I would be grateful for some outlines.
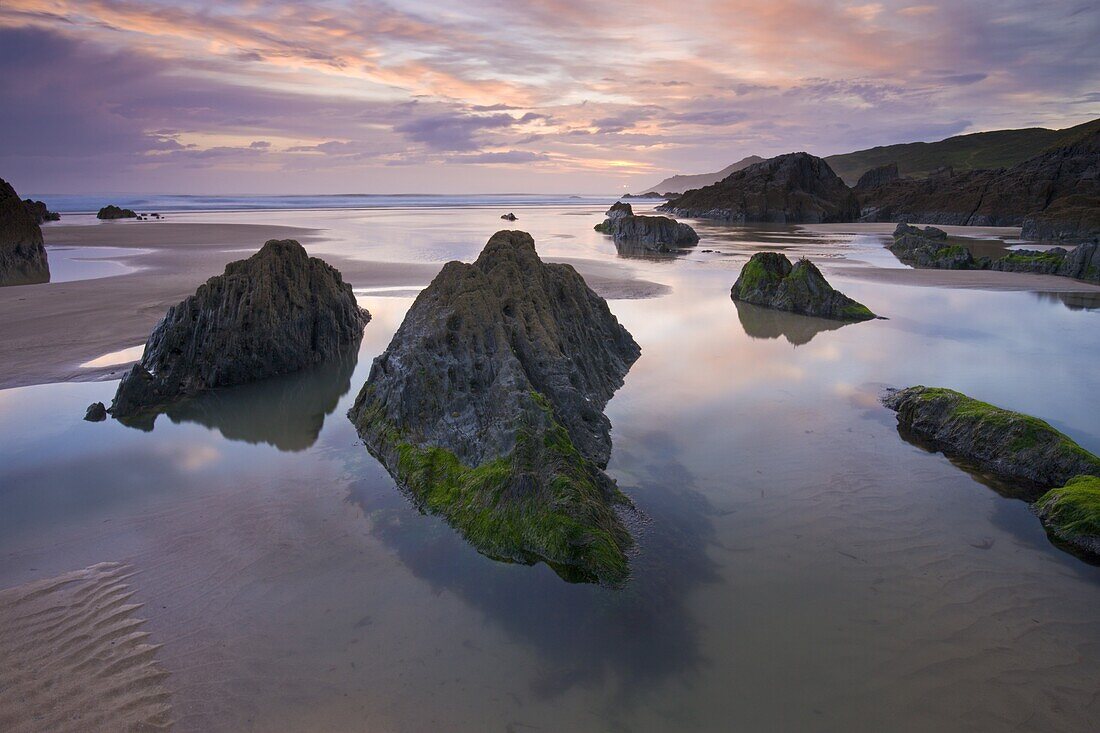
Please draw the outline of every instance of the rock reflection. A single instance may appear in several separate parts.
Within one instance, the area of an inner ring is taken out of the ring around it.
[[[746,334],[753,339],[776,339],[783,337],[791,344],[797,346],[809,343],[818,333],[839,329],[851,323],[795,314],[755,305],[741,301],[732,301],[737,310],[739,320]]]
[[[659,249],[654,245],[646,245],[631,241],[614,241],[618,257],[629,259],[638,259],[656,261],[671,261],[692,252],[695,248],[675,249],[666,250]]]
[[[1093,310],[1100,309],[1100,291],[1093,292],[1035,292],[1034,295],[1041,300],[1056,302],[1060,302],[1067,308],[1071,310]]]
[[[302,451],[312,446],[318,438],[326,417],[334,411],[340,399],[350,390],[352,374],[357,364],[359,341],[349,345],[336,356],[321,363],[292,374],[282,375],[248,384],[214,390],[166,406],[163,410],[120,419],[128,427],[149,431],[153,429],[157,416],[163,412],[174,423],[191,422],[216,430],[227,439],[255,444],[269,444],[283,451]]]
[[[505,564],[481,556],[441,520],[412,516],[415,511],[392,487],[366,477],[382,472],[360,464],[371,459],[364,454],[349,457],[351,475],[360,477],[350,487],[349,499],[371,517],[374,534],[388,545],[415,576],[431,584],[437,592],[448,591],[464,599],[510,636],[538,650],[542,669],[529,683],[533,696],[552,699],[576,686],[591,687],[607,683],[619,692],[614,702],[624,706],[668,678],[698,671],[704,661],[699,648],[698,631],[685,601],[699,585],[717,580],[716,566],[706,552],[714,540],[713,507],[694,487],[694,476],[677,460],[675,442],[670,434],[655,431],[629,445],[617,446],[614,459],[646,474],[637,486],[619,485],[636,503],[645,526],[631,527],[640,551],[632,559],[632,580],[621,589],[563,583],[553,572],[541,565],[535,568]]]

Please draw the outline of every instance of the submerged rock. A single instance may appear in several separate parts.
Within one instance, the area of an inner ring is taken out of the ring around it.
[[[664,252],[694,245],[699,241],[699,237],[691,226],[663,216],[647,216],[635,215],[629,203],[617,202],[608,211],[605,221],[595,226],[595,230],[612,236],[617,244],[628,244],[654,252]]]
[[[500,217],[502,220],[513,221],[518,220],[514,213],[510,212]]]
[[[104,220],[112,220],[126,218],[137,218],[137,213],[130,209],[124,209],[114,205],[107,205],[99,210],[97,214],[97,219]]]
[[[119,385],[111,411],[116,418],[123,418],[208,389],[246,383],[278,374],[289,373],[337,354],[341,347],[359,339],[370,315],[357,305],[350,284],[344,282],[337,270],[320,259],[309,257],[303,247],[294,240],[270,240],[252,257],[228,264],[223,275],[212,277],[193,294],[169,310],[147,340],[141,361],[131,367]]]
[[[86,421],[95,422],[100,422],[106,420],[107,416],[107,412],[105,406],[102,402],[95,402],[88,406],[86,413],[83,419]]]
[[[1081,475],[1072,479],[1064,486],[1050,490],[1035,503],[1036,512],[1049,533],[1077,548],[1093,555],[1100,555],[1100,477],[1093,475]]]
[[[25,199],[23,203],[28,211],[40,226],[44,222],[57,221],[61,218],[59,213],[49,211],[47,205],[43,202],[29,199]]]
[[[1100,475],[1100,460],[1042,420],[981,402],[950,389],[917,386],[890,392],[884,398],[884,404],[898,413],[898,422],[904,429],[949,454],[971,462],[984,471],[1038,489],[1063,486],[1071,479],[1082,474]]]
[[[442,515],[480,551],[493,558],[526,563],[544,561],[568,579],[617,584],[628,575],[626,551],[633,542],[614,507],[630,503],[603,471],[611,452],[610,425],[602,410],[641,351],[630,335],[570,265],[542,263],[529,233],[503,230],[493,235],[474,264],[450,262],[417,298],[385,352],[378,357],[349,415],[367,446],[423,510]]]
[[[760,252],[753,255],[743,268],[731,291],[732,299],[783,311],[822,318],[851,321],[869,320],[876,317],[868,308],[832,288],[812,262],[804,258],[792,265],[785,255],[770,252]]]
[[[50,278],[47,256],[39,223],[9,183],[0,178],[0,286],[32,284],[48,282]]]
[[[717,219],[740,223],[756,222],[773,223],[808,223],[851,222],[859,218],[860,208],[856,196],[824,160],[804,152],[798,152],[775,157],[734,172],[717,183],[687,192],[657,209],[684,217]]]

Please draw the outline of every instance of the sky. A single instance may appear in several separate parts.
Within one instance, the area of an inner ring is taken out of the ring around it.
[[[769,1],[540,0],[372,1],[2,0],[0,4],[0,175],[21,191],[41,193],[614,193],[642,190],[671,174],[715,171],[748,155],[770,156],[802,149],[821,156],[897,142],[932,141],[967,132],[1037,126],[1063,128],[1100,116],[1100,4],[1093,0]]]

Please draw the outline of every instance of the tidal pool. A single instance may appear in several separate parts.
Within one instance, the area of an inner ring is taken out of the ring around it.
[[[879,234],[812,234],[793,228],[734,228],[702,223],[697,249],[672,258],[631,257],[592,229],[603,209],[578,205],[512,208],[544,257],[607,260],[672,289],[665,297],[609,302],[643,350],[608,409],[614,445],[609,470],[642,513],[631,582],[621,591],[566,583],[547,567],[502,564],[479,555],[439,518],[419,514],[359,441],[344,414],[409,307],[416,286],[359,294],[373,315],[358,352],[304,373],[205,396],[136,427],[79,420],[89,401],[109,401],[117,382],[47,384],[0,392],[0,588],[107,562],[126,563],[170,692],[178,730],[591,731],[738,730],[893,731],[1088,730],[1100,714],[1100,570],[1053,546],[1027,506],[902,437],[877,396],[884,386],[940,385],[1045,419],[1093,452],[1100,452],[1100,318],[1090,298],[896,285],[848,277],[839,267],[898,267]],[[388,261],[471,260],[500,222],[494,209],[434,208],[347,212],[265,212],[180,214],[174,220],[258,222],[327,228],[310,250]],[[888,319],[845,326],[733,304],[728,293],[742,263],[763,248],[814,258],[832,284]]]

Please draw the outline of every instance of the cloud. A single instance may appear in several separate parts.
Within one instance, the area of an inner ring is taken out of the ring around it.
[[[451,156],[448,160],[454,163],[467,163],[482,164],[486,163],[503,164],[515,164],[536,162],[550,160],[550,156],[540,153],[516,150],[499,152],[487,152],[471,155]]]
[[[479,149],[482,144],[479,138],[482,133],[492,130],[498,130],[541,119],[540,115],[529,113],[517,118],[507,114],[476,115],[462,114],[440,114],[423,117],[396,125],[393,130],[404,134],[411,140],[425,144],[430,149],[440,151],[469,151]]]

